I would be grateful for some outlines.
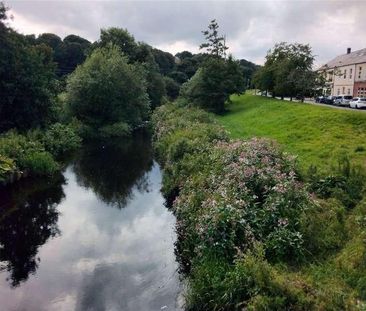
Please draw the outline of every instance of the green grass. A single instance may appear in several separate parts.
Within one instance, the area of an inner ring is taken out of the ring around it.
[[[229,108],[229,112],[222,116],[217,116],[218,121],[229,131],[232,138],[268,137],[276,140],[283,146],[284,150],[298,156],[300,167],[305,170],[311,165],[315,165],[322,171],[331,171],[341,157],[347,155],[353,163],[366,167],[366,113],[357,111],[340,110],[329,107],[323,107],[300,103],[289,102],[252,95],[232,96],[232,103]]]

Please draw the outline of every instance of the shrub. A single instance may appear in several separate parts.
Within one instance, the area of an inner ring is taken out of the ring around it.
[[[30,153],[25,156],[22,161],[23,162],[23,166],[30,169],[33,174],[40,175],[46,175],[55,173],[58,169],[58,165],[55,161],[50,153],[43,151],[45,152],[36,152]]]
[[[19,134],[14,131],[10,131],[0,136],[0,155],[8,161],[13,171],[23,172],[25,171],[30,173],[39,175],[52,174],[58,169],[58,165],[51,154],[46,150],[41,140],[36,140],[43,137],[41,131],[33,131],[28,133],[28,135],[23,135]]]
[[[55,123],[48,128],[43,137],[42,140],[46,150],[56,157],[76,149],[80,146],[81,142],[80,137],[76,133],[74,129],[70,126],[59,123]]]
[[[207,249],[213,249],[221,255],[232,258],[238,249],[244,251],[252,246],[255,241],[261,241],[265,244],[266,255],[273,260],[295,260],[301,257],[303,242],[298,220],[304,210],[313,206],[310,198],[297,180],[292,159],[283,154],[271,141],[254,139],[246,142],[223,142],[211,147],[211,151],[202,159],[205,163],[204,169],[194,173],[185,182],[177,199],[174,204],[174,208],[185,229],[186,238],[190,240],[190,235],[198,236],[200,242],[195,253],[203,252]],[[202,175],[196,178],[196,174]]]

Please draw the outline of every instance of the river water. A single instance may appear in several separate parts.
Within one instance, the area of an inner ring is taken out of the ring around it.
[[[177,271],[178,267],[174,254],[175,230],[175,218],[164,205],[164,200],[160,192],[161,182],[161,170],[153,158],[149,139],[140,134],[133,139],[105,144],[100,143],[84,147],[70,162],[61,174],[51,179],[24,180],[14,185],[0,190],[0,310],[34,311],[109,310],[178,310],[182,308],[181,285]]]

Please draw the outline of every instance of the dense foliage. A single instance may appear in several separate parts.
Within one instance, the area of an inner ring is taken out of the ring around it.
[[[149,110],[149,103],[146,90],[145,77],[145,72],[141,66],[128,63],[127,57],[123,56],[119,48],[113,45],[106,46],[108,47],[95,49],[84,63],[78,67],[75,71],[69,78],[67,84],[67,101],[70,107],[71,112],[81,123],[81,132],[84,137],[99,137],[124,136],[148,118]]]
[[[6,19],[6,10],[3,4],[0,3],[1,14],[0,23],[0,92],[1,96],[0,101],[0,132],[13,128],[26,129],[37,126],[43,126],[52,119],[55,92],[54,75],[55,66],[52,60],[52,50],[45,45],[29,45],[25,37],[17,33],[5,25]]]
[[[231,55],[226,60],[226,50],[228,49],[225,44],[225,37],[218,34],[218,25],[216,21],[212,20],[207,30],[202,32],[205,36],[206,42],[199,47],[207,51],[207,55],[194,75],[182,86],[181,93],[182,98],[186,100],[189,104],[197,106],[206,110],[218,113],[224,112],[225,108],[225,104],[233,93],[239,94],[245,90],[245,85],[244,80],[239,62],[234,60]]]
[[[240,68],[239,63],[230,57],[227,60],[220,58],[209,57],[202,65],[192,78],[182,86],[181,93],[182,97],[186,99],[189,103],[216,113],[222,113],[225,109],[225,104],[229,99],[231,94],[235,93],[239,94],[245,90],[244,80]]]
[[[356,276],[366,269],[360,261],[366,249],[358,243],[366,235],[362,225],[357,225],[354,231],[348,232],[346,227],[355,225],[355,220],[366,213],[364,209],[356,208],[352,215],[347,221],[345,209],[332,198],[323,201],[311,196],[306,190],[306,186],[299,181],[294,159],[282,152],[276,144],[266,139],[253,139],[246,141],[231,141],[223,128],[216,123],[211,115],[197,108],[181,108],[176,104],[168,104],[154,112],[154,147],[164,168],[162,191],[176,214],[178,235],[177,250],[182,270],[188,273],[187,309],[192,310],[236,310],[244,308],[250,310],[313,310],[358,309],[358,298],[365,299],[364,281]],[[351,264],[344,262],[349,251],[355,251],[357,259]],[[324,265],[317,262],[320,258],[330,258]],[[335,258],[332,254],[345,247]],[[346,270],[349,276],[345,277]]]
[[[268,52],[264,66],[259,69],[255,75],[254,80],[254,85],[261,90],[272,92],[273,96],[275,95],[283,97],[288,96],[292,97],[297,96],[306,96],[313,95],[315,88],[321,85],[321,80],[313,69],[315,56],[313,55],[311,47],[307,45],[295,43],[296,44],[290,44],[283,42],[282,43],[276,44],[273,49]]]
[[[83,63],[89,50],[91,47],[91,43],[87,40],[79,36],[73,34],[66,36],[63,40],[58,36],[54,34],[50,33],[44,33],[35,38],[36,37],[30,38],[28,35],[27,40],[34,44],[44,44],[52,48],[54,61],[57,65],[56,74],[61,77],[71,73],[79,64]]]
[[[0,182],[4,183],[15,180],[28,175],[49,175],[54,173],[61,167],[55,160],[62,155],[76,149],[80,146],[81,140],[72,127],[56,123],[44,131],[36,130],[31,130],[24,134],[20,134],[13,130],[0,135]]]

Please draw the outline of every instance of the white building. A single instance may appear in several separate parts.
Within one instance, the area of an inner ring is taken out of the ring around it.
[[[352,53],[349,47],[346,54],[340,55],[335,58],[320,68],[319,70],[324,72],[324,75],[326,79],[326,86],[324,93],[331,95],[338,95],[342,94],[356,96],[366,96],[366,48],[353,52]]]

